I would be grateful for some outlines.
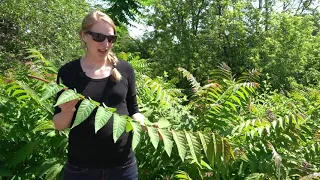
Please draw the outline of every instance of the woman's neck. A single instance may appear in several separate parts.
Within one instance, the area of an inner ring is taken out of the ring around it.
[[[104,69],[107,65],[107,67],[112,66],[112,63],[107,60],[107,57],[103,58],[105,59],[97,58],[93,57],[87,54],[81,59],[83,65],[88,68],[93,69]]]

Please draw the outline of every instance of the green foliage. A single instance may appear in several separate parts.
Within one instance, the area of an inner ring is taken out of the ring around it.
[[[147,130],[152,129],[149,133],[151,139],[156,149],[159,140],[158,133],[160,134],[163,140],[164,144],[164,148],[170,158],[170,156],[172,151],[174,140],[176,140],[176,144],[180,147],[177,148],[181,149],[181,146],[188,147],[193,158],[199,165],[201,160],[201,150],[202,148],[199,140],[197,134],[195,134],[185,131],[185,133],[182,138],[180,134],[180,138],[173,138],[171,133],[168,129],[170,124],[167,121],[159,119],[159,128],[148,127]],[[138,140],[137,138],[141,136],[141,127],[139,128],[124,116],[121,116],[113,112],[114,121],[113,126],[113,138],[115,143],[125,130],[129,123],[132,127],[133,131],[135,135],[135,143],[133,144],[134,148],[137,146]],[[91,100],[87,99],[83,99],[77,111],[75,122],[71,128],[75,127],[82,123],[93,111],[97,106]],[[57,102],[55,106],[78,98],[82,95],[78,95],[74,90],[68,89],[59,95]],[[107,116],[110,117],[110,110],[108,113],[108,108],[104,108],[102,106],[98,107],[100,113],[95,116],[99,119],[95,121],[96,127],[100,127],[104,126],[106,122]],[[46,94],[47,90],[46,89],[54,89],[50,86],[58,86],[53,83],[49,83],[45,89],[44,91]],[[187,140],[187,143],[180,140],[183,138]],[[225,154],[231,153],[232,155],[232,151],[229,151]],[[207,149],[209,147],[203,142]],[[222,143],[223,148],[225,143]],[[96,129],[96,133],[97,131],[100,129]],[[186,155],[182,155],[181,158]]]
[[[5,176],[25,178],[37,177],[45,179],[60,177],[65,157],[56,154],[66,153],[68,131],[57,133],[51,120],[52,116],[49,105],[52,109],[52,98],[59,89],[63,91],[57,101],[67,102],[75,98],[80,100],[82,105],[77,109],[78,120],[75,126],[81,124],[86,117],[92,113],[94,109],[98,109],[95,118],[95,132],[105,125],[110,117],[114,115],[114,141],[118,139],[124,131],[132,131],[134,135],[132,147],[135,151],[139,163],[140,179],[174,178],[229,179],[233,177],[241,179],[260,178],[260,179],[293,178],[311,175],[319,170],[319,142],[316,137],[320,127],[317,117],[320,101],[319,91],[299,86],[286,96],[269,91],[266,82],[260,86],[256,83],[258,72],[250,71],[236,80],[228,66],[221,64],[216,70],[212,71],[211,80],[208,85],[201,85],[187,70],[179,68],[197,89],[191,97],[188,105],[181,105],[186,99],[181,95],[180,91],[160,77],[153,79],[137,71],[138,99],[142,106],[142,111],[148,118],[145,123],[147,133],[143,133],[141,125],[126,117],[117,115],[114,109],[98,104],[70,89],[64,89],[63,85],[54,83],[54,76],[49,84],[41,82],[22,78],[23,82],[18,80],[12,79],[10,83],[3,83],[0,93],[0,124],[1,142],[5,148],[0,148],[0,161],[7,166],[1,166],[1,171]],[[135,68],[146,66],[144,60],[137,58],[129,60]],[[261,93],[255,89],[261,87],[266,89]],[[42,73],[26,70],[30,73],[37,73],[43,78]],[[159,122],[156,128],[153,122]],[[52,148],[48,150],[48,142]]]
[[[92,112],[96,107],[96,105],[94,103],[87,99],[86,99],[82,101],[80,105],[76,114],[76,117],[72,127],[70,128],[73,128],[81,123],[89,117]]]
[[[64,1],[51,1],[51,2],[36,0],[25,1],[19,0],[12,1],[2,1],[0,5],[1,10],[1,23],[4,28],[1,32],[2,39],[6,39],[3,45],[4,51],[13,53],[22,60],[25,53],[21,50],[29,48],[34,48],[39,50],[49,59],[54,59],[62,62],[79,55],[81,51],[80,43],[80,39],[77,34],[82,19],[89,10],[89,6],[84,0]]]
[[[211,71],[220,63],[224,62],[233,69],[236,78],[248,69],[256,68],[261,69],[264,76],[267,72],[273,78],[269,80],[274,88],[290,89],[290,77],[303,85],[313,84],[317,86],[319,77],[319,34],[316,34],[319,30],[319,9],[315,0],[298,2],[292,1],[263,1],[239,0],[235,1],[225,0],[214,1],[204,0],[155,0],[148,6],[144,17],[147,25],[152,26],[153,30],[146,33],[138,45],[149,49],[138,49],[141,54],[146,54],[155,70],[154,74],[158,75],[166,71],[170,77],[177,77],[176,68],[183,67],[187,69],[197,78],[200,83],[206,83]],[[179,86],[184,88],[188,87],[186,83],[180,79],[176,78]],[[308,4],[307,9],[301,4]]]
[[[112,115],[112,112],[105,109],[107,108],[100,106],[99,106],[95,116],[95,133],[96,133],[108,122]]]

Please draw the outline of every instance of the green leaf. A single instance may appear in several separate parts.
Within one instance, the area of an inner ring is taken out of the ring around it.
[[[264,128],[263,127],[259,127],[258,129],[258,133],[261,138],[262,136],[262,135]]]
[[[13,159],[8,162],[8,167],[10,168],[15,167],[20,163],[24,162],[32,153],[40,141],[39,140],[35,140],[33,141],[28,143],[21,147],[15,154],[13,158]]]
[[[174,177],[179,179],[186,180],[192,180],[186,172],[179,170],[175,172],[175,176]]]
[[[246,99],[243,93],[239,91],[236,91],[236,92],[243,100],[247,100]]]
[[[46,171],[46,178],[44,179],[49,180],[54,180],[58,179],[57,177],[62,170],[64,166],[60,164],[55,164],[55,165],[51,167],[51,168]]]
[[[244,92],[247,98],[249,98],[249,94],[246,90],[245,88],[241,87],[239,88],[243,91],[241,92]]]
[[[23,100],[24,99],[29,99],[31,97],[28,95],[23,95],[21,96],[20,96],[16,99],[19,101]]]
[[[16,84],[15,84],[11,86],[5,91],[9,94],[13,89],[20,89],[20,86]]]
[[[16,81],[17,84],[24,89],[26,93],[40,105],[43,107],[49,112],[53,114],[52,108],[49,105],[49,104],[42,102],[35,91],[30,87],[26,84],[22,82],[18,81]]]
[[[197,163],[199,165],[200,165],[201,159],[201,146],[199,140],[196,135],[193,134],[186,131],[185,132],[186,138],[189,145],[190,151],[190,152],[193,158]]]
[[[241,102],[239,98],[233,95],[231,95],[230,98],[237,102],[240,106],[241,104]]]
[[[201,165],[207,169],[211,171],[213,170],[211,166],[205,162],[206,161],[201,160]]]
[[[245,123],[241,123],[243,124],[240,124],[238,132],[240,133],[238,134],[241,134],[243,129],[245,125]]]
[[[55,128],[53,121],[49,120],[50,121],[44,120],[46,121],[41,121],[37,123],[37,125],[33,130],[33,132],[41,131],[46,130],[54,130]]]
[[[214,158],[215,160],[214,148],[211,136],[208,134],[203,134],[200,132],[198,132],[200,140],[201,140],[202,146],[205,153],[208,159],[212,166],[213,168],[214,166]]]
[[[9,176],[13,175],[13,173],[8,169],[0,168],[0,177]]]
[[[135,150],[135,148],[136,148],[140,141],[141,135],[142,130],[141,125],[135,122],[129,121],[133,128],[133,136],[132,145],[132,149]]]
[[[215,150],[215,163],[217,163],[218,167],[220,166],[222,161],[224,157],[224,149],[222,141],[223,141],[222,137],[218,135],[213,134],[213,138],[215,139],[213,139]]]
[[[266,175],[262,173],[253,173],[251,174],[244,179],[246,180],[262,180],[266,178]]]
[[[76,117],[72,127],[71,128],[71,129],[79,125],[80,124],[89,117],[92,112],[95,108],[96,107],[95,104],[93,104],[90,100],[86,99],[82,101],[77,111]]]
[[[18,89],[16,90],[15,90],[11,96],[14,97],[14,96],[19,94],[26,93],[24,90]]]
[[[112,112],[108,110],[108,109],[101,106],[99,106],[96,113],[95,118],[95,133],[97,133],[101,128],[107,124],[112,115]]]
[[[125,127],[126,132],[129,132],[133,130],[133,129],[131,121],[127,121],[126,128]]]
[[[124,117],[120,117],[119,115],[115,113],[114,115],[113,130],[113,139],[115,143],[116,143],[119,138],[123,133],[124,132],[126,127],[127,121]]]
[[[234,154],[232,148],[230,144],[227,140],[228,139],[224,138],[223,139],[222,143],[223,141],[224,151],[224,159],[225,161],[229,161],[235,159]]]
[[[237,110],[236,106],[232,103],[228,101],[225,103],[228,104],[233,110],[237,112]]]
[[[174,138],[174,140],[177,145],[178,150],[180,158],[181,158],[184,163],[184,161],[187,149],[185,142],[186,142],[185,135],[183,132],[177,132],[172,130],[173,140]]]
[[[169,131],[166,129],[160,129],[159,127],[159,132],[161,135],[163,139],[164,145],[164,147],[169,157],[170,157],[173,146],[173,143],[172,138]]]
[[[160,120],[158,122],[158,127],[161,128],[166,128],[170,126],[171,126],[170,122],[164,118],[160,118]]]
[[[278,121],[279,121],[279,124],[282,129],[284,129],[283,122],[283,120],[281,116]]]
[[[151,142],[155,148],[156,150],[159,142],[159,137],[158,132],[156,128],[150,126],[146,126],[147,128],[148,134],[150,138]]]
[[[43,101],[54,95],[55,95],[63,89],[63,86],[59,85],[54,82],[50,82],[47,86],[45,90],[42,94],[41,101]]]
[[[270,127],[271,129],[270,125],[266,125],[266,127],[265,128],[268,134],[269,137],[270,135]]]
[[[78,95],[71,89],[67,89],[69,90],[64,91],[59,97],[56,104],[53,106],[57,106],[59,105],[73,100],[78,99]]]

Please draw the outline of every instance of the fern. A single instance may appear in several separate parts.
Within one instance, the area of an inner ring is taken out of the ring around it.
[[[47,121],[40,121],[36,124],[38,125],[33,129],[33,132],[48,130],[53,130],[55,129],[54,124],[51,120]]]
[[[60,164],[56,164],[54,165],[49,169],[46,171],[46,174],[45,179],[49,180],[53,180],[57,179],[57,177],[59,174],[63,169],[64,165]]]
[[[267,177],[267,175],[262,173],[253,173],[249,175],[244,179],[247,180],[265,180]]]
[[[201,86],[199,82],[197,82],[196,78],[188,71],[186,69],[182,68],[178,68],[178,70],[182,72],[183,76],[187,78],[192,86],[193,88],[193,90],[195,93],[198,92]]]
[[[0,177],[10,176],[13,175],[13,171],[12,173],[9,169],[0,168]]]
[[[257,83],[248,81],[241,81],[237,82],[234,78],[229,67],[225,64],[220,64],[217,70],[213,70],[212,75],[213,80],[210,80],[210,83],[201,87],[197,87],[197,91],[194,91],[194,95],[191,97],[191,101],[190,105],[193,107],[193,111],[199,118],[204,120],[198,122],[201,128],[205,128],[209,127],[212,129],[217,129],[221,131],[225,131],[229,128],[234,126],[241,122],[239,118],[241,113],[247,109],[247,103],[251,100],[251,96],[255,93],[255,89],[260,86]],[[180,70],[189,77],[191,73],[184,69]],[[194,78],[190,85],[194,85],[195,83]],[[247,78],[247,80],[251,80],[256,78]],[[212,81],[216,80],[216,82]]]
[[[318,178],[320,177],[320,173],[314,173],[309,175],[308,175],[301,178],[300,180],[309,180],[313,179]]]
[[[36,102],[42,107],[50,113],[53,114],[53,111],[51,107],[46,103],[42,101],[41,100],[37,93],[28,85],[26,83],[22,82],[15,80],[17,81],[15,81],[8,85],[9,86],[6,91],[11,97],[15,97],[18,101],[20,101],[28,99],[32,99]]]
[[[159,132],[161,135],[163,139],[165,151],[166,151],[169,157],[170,157],[173,146],[172,136],[171,136],[169,131],[165,129],[160,129],[159,127],[159,130],[158,128]]]
[[[179,170],[175,172],[175,176],[174,177],[180,180],[192,180],[186,172]]]
[[[184,161],[186,155],[187,149],[187,147],[185,143],[186,142],[186,138],[184,133],[176,131],[172,131],[173,138],[176,144],[178,149],[179,155],[182,161]],[[204,145],[205,149],[207,149],[206,144]]]
[[[59,92],[64,88],[62,85],[59,85],[53,82],[51,82],[51,87],[50,85],[48,89],[47,87],[45,93],[44,91],[41,99],[41,101],[43,101],[52,96],[57,94]]]
[[[13,159],[8,163],[8,167],[11,168],[16,166],[20,163],[24,162],[33,152],[37,145],[39,144],[40,140],[36,140],[36,141],[31,142],[27,144],[26,144],[19,149],[16,153]]]
[[[149,135],[151,142],[153,145],[155,149],[157,149],[159,141],[159,137],[157,129],[153,127],[147,126],[147,131]]]
[[[204,141],[200,144],[200,139],[197,134],[201,132],[194,133],[185,131],[182,133],[172,130],[174,131],[169,130],[170,124],[166,119],[159,120],[159,125],[163,128],[154,128],[152,124],[150,125],[144,125],[148,127],[147,128],[149,136],[154,147],[157,148],[159,140],[158,132],[160,134],[164,143],[164,148],[169,157],[171,154],[174,143],[175,142],[179,151],[180,158],[184,159],[188,147],[193,159],[199,164],[201,163],[202,149],[206,149],[207,153],[210,147],[211,142]],[[116,143],[118,139],[126,129],[133,130],[134,135],[133,144],[133,148],[137,147],[141,134],[141,127],[130,119],[131,118],[125,116],[121,116],[114,112],[112,112],[112,108],[107,107],[103,107],[98,105],[98,110],[96,114],[95,125],[96,129],[95,130],[96,132],[103,126],[107,123],[107,119],[112,116],[110,114],[114,115],[113,132],[113,138]],[[78,108],[75,123],[73,126],[74,127],[82,123],[84,119],[86,119],[97,106],[97,104],[91,103],[89,99],[84,99],[81,103],[80,107]],[[68,89],[63,92],[60,96],[56,105],[59,104],[70,101],[81,96],[72,90]],[[219,144],[219,147],[225,149],[232,148],[228,146],[226,141],[217,142],[213,139],[213,144]],[[233,153],[231,149],[231,151],[226,151],[221,155],[233,157]],[[213,159],[211,155],[207,157],[213,165],[215,159]],[[217,154],[218,149],[214,149],[215,157],[219,157],[218,152]],[[222,158],[221,162],[224,159],[231,159],[229,158]],[[77,120],[77,116],[79,116],[79,120]],[[51,83],[46,86],[51,86]]]
[[[34,63],[39,64],[44,64],[44,66],[43,67],[48,70],[49,70],[50,74],[51,73],[57,74],[58,73],[58,69],[57,66],[56,66],[50,61],[46,60],[42,54],[38,51],[34,49],[27,49],[27,53],[31,54],[25,58],[28,59],[35,59]]]

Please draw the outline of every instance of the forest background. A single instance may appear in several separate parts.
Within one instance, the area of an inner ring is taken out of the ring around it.
[[[139,179],[307,179],[320,178],[320,121],[319,117],[320,93],[320,69],[319,0],[160,0],[111,0],[107,1],[63,0],[42,1],[38,0],[0,0],[0,179],[61,179],[66,158],[68,130],[61,132],[55,130],[52,122],[53,98],[44,98],[44,92],[54,89],[46,83],[30,76],[34,76],[54,82],[58,68],[65,63],[82,56],[84,52],[81,46],[78,34],[82,18],[93,9],[104,11],[114,19],[118,27],[119,37],[113,49],[119,58],[129,61],[136,71],[139,107],[147,119],[147,132],[143,132],[129,120],[123,122],[128,131],[132,130],[136,133],[135,150],[139,167]],[[129,31],[137,23],[147,27],[147,32],[140,31],[141,36],[131,37]],[[151,125],[155,122],[159,122],[159,128]],[[158,131],[164,139],[159,141]],[[115,134],[122,133],[114,130]]]

